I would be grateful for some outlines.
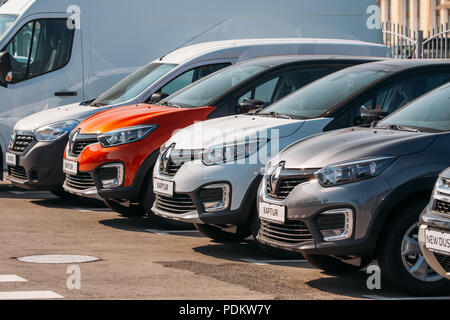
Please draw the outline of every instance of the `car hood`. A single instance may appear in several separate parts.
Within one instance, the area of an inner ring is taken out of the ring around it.
[[[134,105],[114,108],[94,115],[83,121],[75,130],[80,129],[80,133],[98,134],[107,132],[112,130],[139,125],[154,124],[162,126],[167,125],[171,125],[181,120],[188,115],[196,117],[194,114],[198,114],[199,119],[205,118],[214,108],[212,107],[203,107],[190,109],[186,108],[179,108],[145,104]]]
[[[376,156],[401,156],[420,152],[424,150],[436,139],[437,135],[428,133],[421,133],[393,130],[377,129],[354,127],[317,135],[292,144],[282,151],[276,161],[285,161],[285,168],[320,168],[324,166],[344,161],[352,160]]]
[[[272,137],[276,134],[281,138],[292,135],[296,131],[304,124],[304,120],[298,120],[284,119],[262,116],[238,115],[209,120],[201,123],[197,123],[181,130],[170,139],[165,145],[175,143],[177,149],[201,149],[225,143],[225,144],[243,141],[246,139],[255,139],[258,137]]]
[[[50,124],[67,120],[76,120],[80,122],[90,116],[95,114],[112,108],[112,106],[104,107],[96,107],[88,106],[78,103],[67,105],[46,110],[33,114],[22,119],[17,122],[14,128],[15,130],[32,131],[44,126]]]

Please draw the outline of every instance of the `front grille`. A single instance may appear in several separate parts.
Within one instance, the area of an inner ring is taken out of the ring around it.
[[[437,200],[436,203],[435,211],[442,213],[449,214],[450,212],[450,203],[439,200]]]
[[[115,167],[105,167],[99,169],[97,174],[99,179],[103,180],[112,179],[116,179],[118,174],[117,172],[117,168]]]
[[[85,173],[81,172],[76,175],[66,175],[66,180],[65,182],[68,187],[79,190],[85,190],[91,188],[96,187],[95,183],[93,179],[89,173]]]
[[[169,162],[166,167],[163,167],[163,165],[161,162],[161,173],[162,173],[167,176],[174,176],[180,168],[181,167],[183,163],[179,162],[180,163],[174,163],[173,161],[169,161]]]
[[[450,256],[438,254],[436,253],[434,254],[439,263],[443,268],[446,272],[450,272]]]
[[[298,244],[314,240],[308,228],[305,223],[298,221],[290,221],[283,224],[279,224],[261,220],[260,236],[273,241],[290,245],[294,244]]]
[[[346,216],[343,214],[321,214],[317,216],[316,221],[317,226],[320,231],[336,229],[344,229],[346,225]]]
[[[34,139],[34,136],[32,135],[16,135],[13,141],[12,142],[12,146],[10,149],[13,151],[19,152],[23,152],[30,144]]]
[[[27,180],[28,178],[25,168],[24,168],[20,166],[8,166],[8,173],[10,176],[18,179]]]
[[[80,155],[81,153],[87,146],[98,142],[99,141],[95,138],[91,138],[89,139],[77,140],[74,142],[72,142],[72,145],[69,144],[70,149],[69,154],[72,156],[76,157]]]
[[[277,186],[275,192],[271,192],[270,184],[268,178],[266,184],[267,192],[270,196],[276,199],[285,199],[295,187],[302,183],[306,182],[312,179],[314,177],[311,175],[307,175],[300,177],[284,178],[280,178],[280,181],[279,181]]]
[[[221,201],[223,198],[223,189],[221,188],[202,188],[199,193],[200,201],[203,202],[212,202]]]
[[[161,153],[160,166],[160,172],[167,176],[174,176],[178,171],[184,163],[195,160],[200,158],[200,154],[201,150],[193,149],[175,149],[167,148]]]
[[[172,197],[159,195],[155,195],[155,207],[159,210],[169,213],[174,214],[181,214],[186,213],[192,211],[196,211],[196,207],[189,196],[184,194],[175,194]]]

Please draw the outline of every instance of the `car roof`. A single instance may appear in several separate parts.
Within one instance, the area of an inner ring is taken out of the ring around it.
[[[367,49],[367,55],[381,55],[386,56],[389,50],[386,46],[379,44],[355,40],[335,39],[305,38],[270,38],[266,39],[243,39],[216,41],[207,42],[191,45],[177,49],[156,60],[167,63],[173,63],[180,64],[196,58],[221,58],[229,57],[239,58],[241,55],[250,53],[256,57],[258,56],[258,52],[264,52],[264,56],[268,56],[267,50],[273,50],[274,55],[281,52],[284,54],[300,54],[303,52],[311,54],[313,52],[323,50],[328,50],[328,53],[351,52],[352,49],[357,50]],[[283,49],[278,48],[283,45]],[[286,49],[288,46],[290,50]]]
[[[366,70],[368,66],[374,69],[385,70],[388,74],[398,72],[405,70],[413,68],[417,68],[431,66],[431,67],[436,66],[450,66],[450,59],[383,59],[385,60],[373,62],[365,65]],[[361,65],[351,67],[353,68],[365,68]]]

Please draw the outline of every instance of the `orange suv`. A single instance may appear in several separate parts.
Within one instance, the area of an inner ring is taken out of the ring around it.
[[[178,226],[181,222],[169,222],[150,213],[154,199],[152,181],[152,173],[161,145],[168,140],[175,131],[188,126],[195,122],[260,109],[313,81],[326,75],[346,67],[372,61],[372,58],[337,57],[278,56],[257,59],[231,66],[208,76],[162,100],[159,105],[141,104],[116,108],[97,114],[80,123],[71,133],[64,155],[63,169],[67,177],[63,186],[66,191],[80,196],[103,199],[109,207],[125,216],[142,216],[147,213],[156,222]]]

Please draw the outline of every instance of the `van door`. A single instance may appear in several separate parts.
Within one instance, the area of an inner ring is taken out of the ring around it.
[[[0,87],[0,134],[3,140],[8,140],[13,126],[19,119],[44,109],[76,102],[83,99],[82,61],[81,52],[81,36],[79,30],[70,28],[66,18],[36,18],[25,23],[18,27],[14,34],[5,46],[0,50],[10,52],[12,63],[12,79],[6,88]]]

